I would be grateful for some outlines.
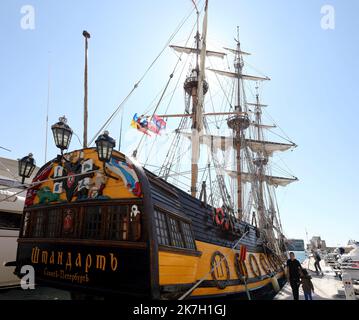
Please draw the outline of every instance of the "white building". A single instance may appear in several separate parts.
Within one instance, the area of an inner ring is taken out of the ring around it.
[[[21,179],[18,175],[18,162],[19,161],[0,157],[0,239],[1,243],[0,248],[0,287],[7,287],[17,285],[19,285],[19,279],[13,274],[14,270],[14,267],[4,267],[5,263],[14,261],[16,259],[17,241],[23,209],[25,201],[26,192],[21,185]],[[24,183],[30,183],[37,170],[36,168],[31,179],[26,179]]]

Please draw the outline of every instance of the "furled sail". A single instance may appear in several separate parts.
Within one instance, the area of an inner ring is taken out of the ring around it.
[[[238,74],[236,73],[220,70],[208,68],[208,70],[223,76],[225,76],[233,78],[238,78]],[[268,77],[261,77],[249,75],[242,74],[240,77],[244,80],[261,81],[268,81],[271,79]]]
[[[269,106],[265,104],[253,103],[245,103],[249,106],[253,106],[258,107],[256,106],[261,107],[267,107]]]
[[[222,48],[234,54],[237,54],[238,53],[242,55],[250,55],[252,54],[247,52],[236,50],[238,49],[226,48],[228,47],[224,47]]]
[[[241,181],[244,183],[249,183],[253,181],[254,177],[255,176],[249,173],[243,172],[241,174]],[[226,170],[226,172],[231,178],[236,179],[238,175],[237,171]]]
[[[246,143],[249,148],[254,152],[259,153],[263,153],[268,156],[272,156],[274,152],[283,152],[295,147],[297,146],[294,144],[288,144],[272,142],[264,141],[260,141],[256,140],[246,139]]]
[[[258,124],[254,122],[252,122],[251,125],[255,127],[260,128],[269,129],[278,127],[276,125],[272,125]]]
[[[263,153],[267,156],[273,156],[273,152],[283,152],[295,147],[295,144],[288,144],[272,142],[265,141],[261,141],[246,139],[246,145],[250,148],[252,152]],[[207,145],[212,151],[219,151],[217,150],[227,151],[234,147],[235,141],[234,137],[227,136],[213,135],[204,134],[199,136],[199,143]],[[179,133],[191,140],[192,134],[188,132],[181,132]],[[268,125],[259,125],[263,128],[270,128],[275,127]],[[252,126],[257,124],[251,123]]]
[[[200,54],[201,50],[197,50],[196,48],[187,47],[172,45],[170,45],[170,49],[171,48],[177,52],[181,53],[192,54]],[[216,57],[221,58],[223,59],[226,55],[226,53],[208,50],[206,50],[206,55],[208,56],[212,56]]]
[[[296,182],[299,180],[296,178],[286,178],[282,177],[266,176],[266,182],[271,185],[276,187],[280,186],[284,187],[294,182]]]
[[[219,150],[226,151],[233,147],[234,145],[234,139],[233,137],[214,135],[210,135],[204,134],[199,137],[200,143],[203,144],[207,145],[212,151],[217,151]],[[180,132],[181,134],[189,139],[191,139],[192,135],[191,133],[184,132]]]
[[[290,184],[299,180],[296,178],[292,178],[278,177],[266,175],[264,176],[263,177],[263,181],[267,182],[270,185],[275,187],[282,186],[280,187],[285,187]],[[241,175],[241,179],[243,183],[249,183],[259,178],[256,175],[244,172],[242,172]],[[226,170],[227,173],[231,178],[236,179],[238,175],[237,171]]]

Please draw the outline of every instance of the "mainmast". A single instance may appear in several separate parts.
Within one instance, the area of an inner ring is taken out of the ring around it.
[[[207,36],[208,4],[208,0],[205,2],[204,15],[202,30],[202,37],[199,31],[199,11],[195,1],[193,0],[197,15],[197,30],[195,38],[196,41],[193,47],[170,45],[172,49],[181,54],[195,54],[195,67],[191,70],[191,74],[187,77],[184,83],[186,112],[185,114],[166,115],[165,117],[170,117],[191,118],[192,123],[191,127],[192,131],[188,136],[191,140],[192,155],[191,156],[191,195],[196,198],[198,193],[197,187],[198,183],[198,165],[200,153],[200,145],[203,141],[204,116],[211,116],[218,115],[221,113],[203,113],[204,97],[208,90],[208,84],[205,78],[205,69],[206,57],[209,56],[223,59],[226,55],[226,53],[211,50],[207,50],[206,40]],[[164,177],[167,178],[171,167],[170,162],[175,153],[171,152],[167,163],[161,168],[164,168]],[[222,113],[222,115],[234,114],[234,112]],[[179,131],[177,136],[184,135],[184,132]]]
[[[196,42],[196,66],[195,70],[197,71],[197,75],[199,72],[199,65],[200,47],[200,38],[199,25],[199,21],[200,13],[196,4],[194,0],[193,3],[195,7],[196,13],[197,29],[195,38]]]
[[[246,113],[242,113],[243,111],[241,100],[241,85],[243,66],[243,62],[239,38],[239,27],[237,27],[237,48],[235,54],[235,61],[234,65],[237,78],[237,99],[235,109],[238,113],[238,115],[235,115],[229,118],[227,122],[229,129],[230,127],[233,131],[234,140],[236,152],[236,160],[237,182],[237,211],[238,219],[242,219],[243,206],[242,199],[242,184],[241,175],[242,171],[241,158],[241,153],[242,141],[244,137],[244,131],[249,128],[250,122],[249,118]]]
[[[193,197],[197,197],[198,169],[198,164],[200,153],[200,136],[203,129],[203,104],[204,96],[208,90],[208,85],[204,78],[205,69],[206,47],[207,26],[208,10],[208,0],[207,0],[205,6],[205,14],[203,22],[202,41],[200,41],[199,26],[199,12],[196,6],[197,16],[196,50],[196,68],[192,70],[191,75],[185,80],[184,88],[187,94],[191,95],[192,101],[192,146],[191,169],[191,194]]]

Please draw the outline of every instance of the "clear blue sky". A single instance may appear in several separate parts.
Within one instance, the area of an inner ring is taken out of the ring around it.
[[[210,0],[209,39],[232,45],[236,26],[240,25],[243,48],[255,54],[250,62],[273,79],[266,87],[265,102],[271,105],[270,113],[299,146],[295,152],[285,157],[286,163],[299,178],[300,182],[279,193],[280,208],[286,234],[291,237],[305,238],[305,227],[310,236],[321,235],[331,245],[345,243],[351,238],[359,239],[359,219],[357,201],[359,197],[357,163],[359,156],[357,139],[359,88],[358,82],[359,66],[359,2],[355,0],[339,1],[304,0],[299,2],[283,0]],[[87,29],[92,35],[90,46],[89,105],[90,109],[89,128],[90,138],[131,88],[163,46],[179,22],[192,9],[190,0],[116,1],[67,1],[34,1],[3,0],[0,4],[0,104],[1,108],[0,145],[12,149],[11,153],[0,150],[0,156],[16,158],[33,151],[39,165],[44,163],[45,117],[47,93],[47,76],[49,60],[51,65],[51,85],[50,124],[55,122],[59,115],[66,114],[72,127],[78,135],[82,135],[83,79],[83,45],[82,30]],[[164,84],[173,66],[165,64],[174,58],[169,50],[158,65],[157,71],[144,80],[143,85],[125,107],[125,123],[129,122],[133,111],[145,109]],[[320,25],[321,16],[320,9],[325,4],[333,4],[336,14],[336,30],[323,30]],[[20,28],[21,6],[31,4],[35,9],[35,30],[24,30]],[[57,154],[50,135],[48,158]],[[118,136],[119,120],[111,128],[113,135]],[[76,149],[79,145],[74,136],[72,147]],[[186,37],[184,32],[177,40],[182,42]]]

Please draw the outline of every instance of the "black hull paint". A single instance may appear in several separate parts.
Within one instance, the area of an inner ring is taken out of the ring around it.
[[[130,293],[136,296],[150,296],[151,289],[149,276],[148,251],[146,248],[137,248],[105,247],[95,246],[83,244],[79,247],[72,244],[38,243],[35,241],[32,243],[19,243],[18,266],[15,271],[19,276],[22,265],[32,265],[35,270],[35,279],[36,283],[53,286],[76,291],[85,291],[101,293]],[[50,260],[53,253],[54,255],[54,260]]]

